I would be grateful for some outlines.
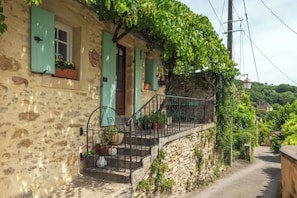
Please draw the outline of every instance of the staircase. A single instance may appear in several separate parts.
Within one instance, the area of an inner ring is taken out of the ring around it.
[[[134,188],[149,169],[150,165],[157,156],[160,144],[164,144],[164,138],[169,138],[174,136],[178,137],[179,133],[186,131],[213,120],[213,116],[214,100],[202,100],[190,98],[170,96],[160,95],[156,95],[151,99],[128,120],[127,120],[116,114],[115,110],[109,107],[99,107],[93,111],[89,117],[87,124],[87,151],[88,155],[81,154],[81,158],[84,162],[83,174],[98,178],[121,183],[131,183]],[[99,167],[95,164],[100,156],[94,152],[94,148],[89,148],[90,145],[95,145],[98,137],[104,133],[104,122],[108,122],[109,125],[113,125],[121,128],[124,133],[124,138],[121,144],[111,146],[109,155],[103,156],[107,163],[105,166]],[[171,121],[165,122],[164,118],[157,115],[162,113],[171,118]],[[161,120],[163,123],[161,128],[153,129],[153,122],[160,124]],[[144,124],[150,127],[143,127]],[[150,118],[148,122],[146,118]],[[160,138],[163,138],[160,143]]]
[[[150,156],[151,152],[151,147],[158,143],[158,139],[154,138],[147,134],[145,135],[137,135],[135,134],[131,137],[129,133],[125,133],[125,136],[122,144],[114,147],[118,150],[116,155],[103,156],[107,162],[107,164],[105,167],[99,168],[95,165],[100,155],[89,156],[85,157],[84,162],[85,160],[85,167],[83,170],[83,174],[94,177],[108,180],[121,183],[131,183],[130,174],[130,170],[135,170],[141,168],[143,165],[142,159],[148,156]],[[131,148],[130,146],[129,142],[131,144]]]

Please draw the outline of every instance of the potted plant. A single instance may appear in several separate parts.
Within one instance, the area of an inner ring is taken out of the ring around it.
[[[147,90],[151,90],[151,84],[150,84],[146,82],[144,84],[144,89]]]
[[[138,119],[138,121],[141,126],[143,130],[147,130],[151,129],[152,124],[151,119],[148,115],[144,115],[144,116]]]
[[[164,128],[165,124],[167,124],[167,117],[166,113],[162,112],[156,112],[152,114],[151,117],[153,118],[151,118],[153,125],[152,123],[152,128],[155,130],[159,128],[160,129]]]
[[[59,77],[71,79],[77,79],[78,75],[78,72],[73,64],[69,62],[64,60],[61,56],[58,56],[55,60],[55,75],[53,76]]]
[[[95,147],[96,153],[97,153],[101,156],[108,156],[108,151],[111,146],[109,144],[111,141],[111,136],[109,134],[105,134],[104,131],[102,131],[100,137],[98,137],[96,146]]]
[[[121,129],[116,126],[108,126],[104,128],[104,132],[105,136],[109,138],[110,139],[110,143],[113,145],[117,145],[121,144],[124,138],[124,134],[122,129]]]

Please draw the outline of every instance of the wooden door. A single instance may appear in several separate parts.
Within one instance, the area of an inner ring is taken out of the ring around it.
[[[116,110],[119,115],[124,115],[125,113],[125,88],[126,90],[125,83],[125,79],[126,68],[125,61],[126,61],[125,57],[126,51],[125,47],[121,46],[122,45],[117,45],[117,50],[116,69],[117,86],[116,89]]]

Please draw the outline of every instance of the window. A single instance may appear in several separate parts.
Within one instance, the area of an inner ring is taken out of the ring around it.
[[[151,86],[152,90],[157,91],[158,89],[158,68],[157,61],[152,59],[148,59],[146,60],[145,71],[145,83],[149,83]]]
[[[81,44],[81,28],[78,23],[75,28],[70,27],[65,24],[59,23],[56,19],[54,13],[48,11],[41,8],[32,6],[31,15],[31,71],[44,74],[50,74],[57,77],[70,79],[79,80],[80,60],[81,52],[80,54]],[[62,63],[59,65],[65,67],[71,67],[71,72],[73,77],[66,76],[58,74],[58,70],[56,66],[57,57],[62,59]]]
[[[64,59],[65,61],[72,62],[72,28],[66,25],[56,22],[55,33],[55,55],[57,59],[58,57]]]

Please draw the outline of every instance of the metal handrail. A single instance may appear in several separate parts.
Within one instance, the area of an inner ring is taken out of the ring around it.
[[[214,116],[214,99],[201,99],[186,97],[156,94],[139,109],[125,122],[124,119],[120,119],[126,129],[123,145],[115,146],[118,150],[118,155],[114,156],[107,156],[110,163],[108,165],[117,167],[111,169],[113,170],[121,171],[130,170],[130,181],[134,170],[142,166],[142,159],[151,154],[151,147],[159,143],[160,138],[170,136],[196,127],[200,124],[204,124],[209,122],[213,122]],[[116,115],[116,110],[109,107],[97,107],[89,116],[87,124],[87,133],[86,138],[87,144],[90,143],[89,136],[93,138],[90,142],[94,142],[94,138],[98,133],[102,133],[101,123],[103,118],[101,112],[106,110],[107,108],[113,110]],[[94,128],[94,125],[99,125],[100,129]],[[153,127],[157,125],[157,129]],[[86,151],[89,151],[87,146]]]

